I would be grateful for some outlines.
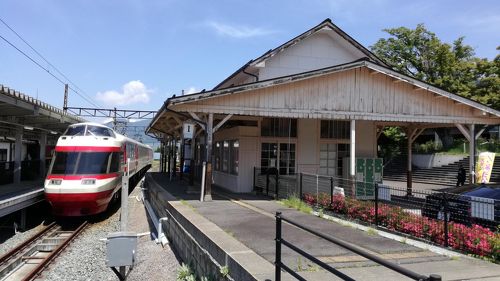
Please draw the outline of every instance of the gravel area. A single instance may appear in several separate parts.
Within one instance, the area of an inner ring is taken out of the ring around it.
[[[106,242],[99,240],[107,237],[108,233],[119,231],[120,221],[119,223],[120,212],[118,209],[114,214],[110,215],[101,221],[96,221],[80,235],[57,260],[43,277],[43,280],[51,281],[72,280],[118,280],[117,276],[105,265],[106,251]],[[155,243],[149,235],[145,235],[138,238],[137,260],[135,266],[128,276],[127,280],[176,280],[177,269],[180,267],[179,263],[174,254],[168,245],[163,248]],[[128,229],[133,232],[142,233],[150,231],[145,210],[141,201],[137,199],[141,192],[140,186],[137,186],[129,197],[129,218]]]
[[[38,232],[46,226],[43,223],[23,232],[19,232],[9,238],[1,244],[0,245],[0,256],[4,254],[37,233]],[[9,232],[13,232],[13,230],[9,230]]]
[[[49,223],[53,221],[49,213],[48,204],[41,203],[32,206],[27,209],[27,215],[29,219],[27,219],[27,226],[26,230],[20,230],[16,233],[14,233],[13,223],[15,222],[19,223],[20,219],[19,212],[5,216],[0,219],[0,256],[7,252],[34,235],[45,227]]]

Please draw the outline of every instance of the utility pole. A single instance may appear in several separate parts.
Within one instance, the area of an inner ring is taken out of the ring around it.
[[[115,106],[113,113],[114,114],[113,117],[113,130],[117,131],[115,130],[117,130],[117,126],[116,113],[116,108]]]
[[[63,107],[63,111],[65,115],[67,112],[68,95],[68,84],[65,84],[64,96]]]

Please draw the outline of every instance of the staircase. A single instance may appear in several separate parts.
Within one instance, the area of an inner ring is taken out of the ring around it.
[[[413,170],[412,176],[413,182],[451,186],[455,186],[457,181],[457,176],[459,164],[461,164],[467,171],[469,166],[469,157],[467,156],[461,160],[444,166],[429,168],[418,168],[413,166],[412,170]],[[406,181],[407,159],[406,154],[395,158],[384,167],[383,176],[384,180],[399,181]],[[496,157],[491,177],[489,182],[496,182],[500,183],[500,157]],[[469,182],[469,174],[467,174],[466,182]]]

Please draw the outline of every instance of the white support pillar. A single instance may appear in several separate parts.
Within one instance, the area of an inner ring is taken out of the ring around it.
[[[407,138],[408,136],[407,143],[407,156],[408,154],[407,161],[407,196],[411,196],[412,194],[412,146],[413,140],[412,142],[414,130],[410,128],[407,131]]]
[[[22,144],[23,132],[22,128],[21,128],[16,131],[15,136],[14,160],[14,172],[13,179],[14,183],[19,183],[21,180],[21,171],[22,151]]]
[[[475,182],[475,148],[476,144],[475,131],[475,126],[476,125],[472,124],[469,127],[469,137],[470,135],[469,144],[469,172],[470,177],[469,180],[470,184],[474,184]]]
[[[46,132],[42,132],[40,135],[39,142],[40,150],[39,154],[40,162],[40,177],[43,178],[46,176],[46,152],[47,138],[47,134]]]
[[[208,118],[206,126],[206,132],[207,136],[206,141],[207,148],[206,151],[206,158],[207,162],[206,166],[205,189],[204,201],[211,201],[212,199],[211,195],[212,175],[212,154],[213,132],[213,115],[211,112],[208,116]]]
[[[352,195],[354,198],[355,194],[355,189],[356,169],[356,139],[356,122],[355,120],[351,120],[350,125],[350,180],[352,180]]]

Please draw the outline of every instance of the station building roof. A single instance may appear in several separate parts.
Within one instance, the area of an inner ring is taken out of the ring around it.
[[[357,120],[369,120],[385,125],[403,126],[410,124],[425,127],[454,127],[458,124],[476,124],[493,125],[500,124],[500,111],[396,71],[386,64],[327,19],[318,25],[248,63],[224,80],[212,90],[169,98],[159,110],[146,131],[153,134],[166,135],[177,133],[181,129],[183,121],[208,114],[218,114],[220,120],[224,115],[239,116]]]
[[[76,116],[65,113],[60,109],[30,96],[0,84],[0,136],[12,136],[14,130],[21,128],[25,131],[35,134],[42,132],[48,133],[54,135],[62,134],[68,125],[76,123],[85,122],[86,120]]]

